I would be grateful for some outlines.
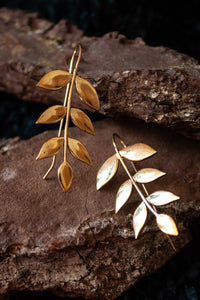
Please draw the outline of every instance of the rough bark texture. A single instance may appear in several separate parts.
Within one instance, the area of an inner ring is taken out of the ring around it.
[[[66,61],[69,62],[74,46],[79,41],[83,47],[83,54],[78,73],[92,82],[96,88],[100,97],[102,114],[113,116],[117,114],[128,115],[149,122],[173,128],[177,131],[191,138],[200,140],[200,74],[199,65],[197,61],[185,55],[164,47],[151,47],[147,45],[139,38],[133,41],[129,40],[116,32],[109,33],[101,38],[91,38],[83,36],[83,32],[76,27],[63,20],[56,24],[40,18],[37,13],[27,13],[18,10],[14,11],[5,9],[0,9],[0,29],[1,33],[0,40],[2,46],[0,50],[0,90],[12,93],[22,99],[34,101],[40,101],[51,104],[63,101],[64,91],[51,92],[35,87],[36,82],[49,70],[61,68],[66,69]],[[75,96],[75,106],[87,109]]]
[[[147,224],[138,239],[135,241],[132,226],[132,215],[139,199],[135,191],[132,197],[118,214],[114,214],[115,199],[118,188],[128,178],[120,166],[115,177],[101,191],[96,191],[95,182],[97,171],[106,159],[114,153],[112,142],[112,133],[117,132],[128,145],[140,142],[148,144],[159,152],[155,156],[137,164],[138,168],[145,167],[152,167],[168,172],[166,176],[147,185],[148,191],[152,192],[159,189],[168,190],[180,196],[180,200],[163,207],[159,208],[159,212],[169,214],[176,220],[180,235],[173,239],[178,251],[190,240],[190,226],[199,216],[200,199],[199,182],[200,171],[199,166],[200,157],[199,148],[199,142],[189,140],[167,130],[153,127],[140,122],[134,122],[127,119],[118,123],[110,120],[95,122],[96,137],[84,134],[77,128],[70,128],[70,137],[80,139],[87,147],[93,161],[92,168],[70,157],[69,161],[74,171],[74,178],[70,190],[65,194],[57,182],[57,167],[62,163],[62,154],[58,155],[56,167],[47,181],[42,181],[42,176],[49,167],[51,159],[36,162],[35,158],[43,142],[56,134],[53,132],[46,132],[27,141],[20,142],[10,150],[1,152],[0,159],[1,170],[0,175],[1,204],[0,211],[0,294],[4,295],[21,290],[50,290],[60,295],[82,296],[91,299],[113,299],[132,286],[141,278],[159,268],[175,254],[171,247],[165,234],[159,231],[156,225],[155,219],[149,212]]]
[[[9,149],[16,145],[19,141],[20,140],[19,137],[16,137],[14,138],[5,139],[5,138],[0,139],[0,151],[5,152]]]

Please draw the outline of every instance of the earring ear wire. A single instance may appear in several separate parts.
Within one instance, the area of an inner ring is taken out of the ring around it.
[[[147,218],[147,208],[155,216],[158,228],[166,234],[173,249],[177,251],[169,235],[178,236],[178,229],[173,219],[167,215],[158,213],[155,206],[163,205],[179,199],[179,197],[168,191],[157,191],[149,195],[149,194],[144,184],[152,181],[166,174],[166,173],[156,169],[149,168],[145,168],[138,171],[133,161],[140,161],[153,155],[157,152],[148,145],[142,143],[138,143],[127,147],[124,141],[118,134],[114,133],[112,138],[112,142],[116,153],[104,162],[104,163],[99,170],[97,176],[97,190],[98,190],[113,178],[117,170],[119,160],[123,167],[129,178],[129,179],[122,184],[118,190],[116,200],[115,213],[117,213],[128,200],[132,191],[132,187],[135,188],[142,201],[133,214],[133,227],[135,234],[135,238],[137,238],[145,223]],[[132,176],[126,164],[124,159],[130,160],[135,174]],[[124,148],[120,151],[117,146],[116,139],[118,139]],[[145,197],[137,183],[140,183],[146,195]]]

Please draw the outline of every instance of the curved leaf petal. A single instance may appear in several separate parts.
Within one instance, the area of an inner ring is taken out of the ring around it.
[[[176,200],[180,199],[181,198],[177,196],[170,192],[166,191],[156,191],[148,196],[147,199],[150,203],[157,206],[162,205],[164,205]]]
[[[100,109],[99,100],[97,93],[93,86],[92,87],[91,83],[84,79],[79,77],[80,76],[76,76],[76,88],[79,96],[82,101],[83,101],[89,106],[97,110],[99,110]]]
[[[76,126],[84,131],[85,131],[93,135],[95,135],[94,129],[92,123],[90,119],[82,110],[75,108],[71,108],[70,112],[72,121],[74,124]]]
[[[69,163],[67,162],[63,162],[60,166],[58,170],[58,179],[61,186],[65,192],[69,189],[72,182],[73,176],[73,171]]]
[[[135,238],[136,240],[138,236],[145,223],[147,216],[147,210],[146,206],[142,201],[141,203],[136,209],[133,216],[133,227],[135,234]]]
[[[157,152],[154,149],[147,145],[142,143],[138,143],[133,145],[132,145],[125,148],[120,151],[121,156],[122,156],[128,159],[128,160],[135,161],[140,161],[151,156]]]
[[[118,190],[116,198],[116,202],[115,213],[117,213],[120,209],[126,202],[129,198],[131,194],[132,190],[132,184],[130,179],[127,180],[122,184]]]
[[[176,225],[173,219],[169,216],[165,214],[158,214],[156,218],[157,224],[160,230],[167,234],[172,235],[173,235],[177,236],[178,234],[177,226]]]
[[[41,87],[46,89],[55,90],[59,89],[67,85],[67,83],[71,80],[72,76],[72,74],[62,70],[54,70],[50,72],[49,72],[43,76],[37,84],[37,86]]]
[[[37,160],[45,158],[50,157],[57,154],[60,150],[62,147],[64,142],[64,138],[62,137],[55,137],[46,141],[41,148],[41,149],[36,159]]]
[[[114,155],[112,156],[106,160],[99,170],[97,176],[97,180],[96,187],[98,191],[103,185],[104,185],[111,180],[116,173],[118,166],[118,160],[116,155]]]
[[[152,181],[166,174],[166,173],[156,169],[150,168],[146,168],[139,170],[133,177],[135,181],[136,181],[140,183],[147,183]]]
[[[60,105],[54,105],[43,112],[41,116],[40,116],[36,122],[36,124],[49,124],[56,123],[62,119],[63,119],[66,114],[67,110],[68,109],[64,106]]]
[[[83,144],[79,141],[75,139],[69,138],[68,139],[68,146],[71,153],[74,157],[92,166],[92,162],[87,150]]]

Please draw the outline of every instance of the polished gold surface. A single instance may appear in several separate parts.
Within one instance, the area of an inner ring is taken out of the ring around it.
[[[122,184],[118,190],[116,197],[116,200],[115,213],[117,213],[125,203],[126,203],[130,196],[132,191],[132,184],[129,178],[128,180],[127,180]]]
[[[40,116],[36,122],[36,124],[50,124],[59,122],[62,118],[63,119],[66,114],[67,110],[67,108],[65,106],[61,105],[54,105],[43,112],[41,116]]]
[[[155,154],[156,152],[154,149],[147,145],[142,143],[136,143],[136,144],[129,146],[125,148],[120,151],[120,155],[125,158],[132,161],[140,161],[151,156]]]
[[[38,159],[53,156],[52,162],[48,170],[43,177],[45,180],[55,165],[56,155],[58,153],[62,146],[64,146],[64,152],[63,163],[60,167],[58,173],[58,178],[62,188],[66,191],[71,186],[70,175],[74,172],[67,162],[67,158],[68,148],[74,157],[92,166],[91,159],[85,146],[79,141],[68,137],[68,131],[70,116],[73,123],[79,128],[88,133],[95,135],[93,126],[91,121],[85,113],[79,109],[71,108],[72,95],[75,82],[79,95],[86,104],[96,109],[100,109],[98,96],[93,86],[88,81],[77,76],[78,67],[81,58],[82,50],[81,45],[77,44],[71,58],[69,69],[69,72],[58,70],[52,71],[44,75],[38,83],[37,86],[47,89],[56,90],[65,86],[66,90],[63,105],[55,105],[45,110],[36,122],[37,123],[44,123],[44,124],[60,122],[58,134],[58,138],[52,138],[43,145],[37,158]],[[64,137],[61,137],[64,121],[65,119],[64,133]]]
[[[147,217],[147,208],[143,201],[141,202],[139,206],[136,209],[133,215],[133,227],[135,235],[135,239],[137,239],[139,234],[143,227],[146,221]]]
[[[70,187],[72,182],[73,176],[73,171],[69,163],[67,162],[63,162],[60,166],[58,170],[58,179],[61,186],[66,193]]]
[[[64,138],[62,137],[55,137],[46,141],[41,148],[41,149],[36,159],[36,160],[40,160],[41,159],[50,157],[58,153],[62,147],[64,142]]]
[[[97,176],[97,181],[96,185],[97,189],[98,190],[113,178],[113,177],[116,173],[118,166],[118,160],[116,156],[117,155],[114,155],[112,156],[106,160],[99,170]]]
[[[84,79],[78,76],[76,78],[76,86],[77,92],[81,100],[85,102],[87,105],[97,110],[101,109],[100,108],[99,103],[99,99],[96,91],[92,85],[91,84],[91,83]]]
[[[86,163],[91,166],[92,166],[92,162],[90,157],[86,148],[81,142],[77,140],[72,138],[68,138],[68,146],[71,153],[74,157]]]
[[[165,214],[158,214],[156,218],[157,224],[160,230],[167,234],[168,234],[176,236],[178,235],[178,232],[177,227],[173,219],[169,216]]]
[[[44,75],[37,84],[38,87],[41,87],[47,89],[53,90],[57,90],[67,85],[67,83],[71,80],[72,76],[72,74],[62,70],[53,70]]]
[[[94,129],[92,123],[90,119],[82,110],[75,108],[71,108],[70,113],[72,122],[73,122],[75,126],[76,126],[82,130],[93,135],[95,135]]]
[[[155,216],[159,229],[165,233],[174,251],[177,251],[169,235],[178,235],[178,231],[175,222],[170,216],[163,214],[158,214],[157,210],[155,206],[164,205],[176,200],[180,198],[171,192],[159,190],[153,193],[149,194],[144,184],[152,181],[166,174],[165,172],[152,168],[144,168],[138,171],[133,161],[138,161],[147,158],[156,153],[155,150],[146,144],[138,143],[127,147],[125,143],[118,134],[114,133],[112,141],[116,154],[107,159],[98,172],[97,177],[97,190],[110,181],[110,180],[116,173],[118,166],[118,161],[120,161],[129,178],[119,187],[116,198],[115,213],[117,213],[128,200],[130,198],[132,190],[132,186],[135,188],[142,201],[133,214],[133,227],[136,240],[144,225],[147,218],[147,209]],[[131,160],[131,164],[135,173],[132,176],[124,161],[124,158]],[[123,147],[123,149],[119,150],[116,143],[116,138],[119,140]],[[142,188],[145,193],[145,197],[137,183],[141,183]]]
[[[156,191],[148,196],[147,199],[150,203],[157,206],[164,205],[165,205],[181,198],[172,193],[167,191]]]
[[[150,168],[146,168],[139,170],[133,177],[136,182],[141,183],[147,183],[153,181],[162,176],[166,174],[166,173],[156,169]]]

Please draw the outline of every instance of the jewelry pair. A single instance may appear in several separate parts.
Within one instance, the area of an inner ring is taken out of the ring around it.
[[[62,188],[66,192],[70,188],[73,178],[73,170],[67,160],[67,148],[74,157],[92,166],[91,158],[86,148],[80,141],[68,137],[68,130],[70,117],[74,125],[86,132],[90,134],[95,135],[92,123],[88,116],[82,110],[75,108],[71,108],[72,93],[75,85],[80,100],[97,111],[100,108],[98,95],[92,84],[77,75],[78,68],[81,56],[81,46],[79,43],[75,48],[70,62],[69,71],[57,70],[52,71],[44,75],[38,83],[37,86],[47,89],[56,90],[66,87],[66,91],[63,105],[55,105],[45,110],[36,122],[37,124],[41,123],[48,124],[60,122],[58,136],[50,139],[44,143],[37,157],[37,160],[42,158],[53,157],[51,166],[43,177],[45,180],[54,167],[57,153],[64,147],[64,154],[63,161],[58,169],[58,180]],[[156,207],[164,205],[179,199],[179,197],[167,191],[158,190],[153,193],[149,194],[144,184],[152,181],[166,174],[159,170],[151,168],[145,168],[138,171],[135,166],[134,162],[143,160],[155,154],[155,150],[146,144],[138,143],[127,147],[123,140],[117,134],[113,134],[113,145],[115,150],[115,154],[106,160],[98,172],[97,177],[97,191],[112,179],[116,173],[120,161],[129,178],[119,187],[116,198],[115,214],[117,213],[128,200],[131,195],[134,186],[141,199],[141,203],[135,210],[133,214],[133,227],[136,239],[143,228],[147,218],[147,210],[149,210],[155,217],[159,229],[167,235],[172,246],[175,249],[169,235],[178,235],[178,231],[174,220],[168,215],[158,213]],[[131,175],[125,163],[125,159],[130,160],[135,174]],[[116,143],[117,138],[123,147],[120,151]],[[61,137],[63,126],[64,124],[64,136]]]

